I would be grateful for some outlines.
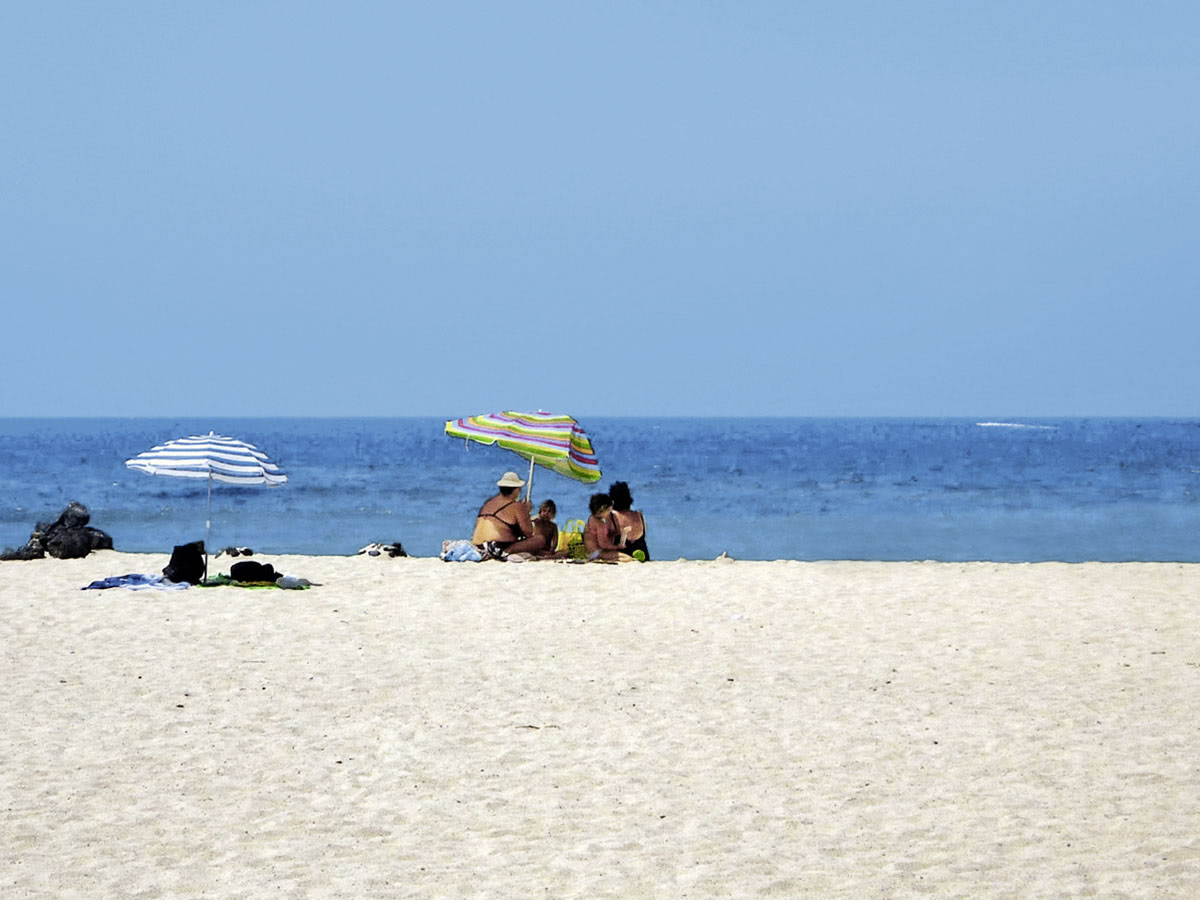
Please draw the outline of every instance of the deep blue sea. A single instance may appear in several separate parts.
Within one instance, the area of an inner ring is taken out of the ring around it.
[[[1141,419],[996,420],[930,419],[704,419],[597,418],[584,420],[605,474],[599,486],[582,485],[540,468],[535,472],[533,499],[555,499],[560,527],[569,519],[586,518],[588,496],[615,480],[626,480],[647,520],[650,551],[655,559],[732,557],[747,559],[1200,561],[1200,421]],[[507,468],[526,474],[528,464],[508,452],[446,438],[442,419],[0,419],[0,547],[22,546],[36,522],[54,519],[70,499],[82,502],[119,550],[159,552],[204,536],[206,483],[140,474],[125,467],[124,460],[164,440],[212,430],[253,442],[286,470],[290,483],[277,489],[213,486],[211,552],[228,545],[249,546],[261,553],[352,554],[367,543],[400,541],[412,555],[436,556],[444,539],[470,537],[475,511]]]

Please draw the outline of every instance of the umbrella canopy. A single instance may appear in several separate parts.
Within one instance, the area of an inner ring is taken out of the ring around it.
[[[265,484],[271,486],[286,483],[288,477],[253,444],[211,432],[207,435],[179,438],[154,447],[126,461],[126,466],[149,474],[191,478],[204,478],[226,483],[246,485]]]
[[[573,417],[542,412],[530,413],[508,411],[446,421],[445,430],[446,435],[489,445],[498,445],[530,461],[529,496],[531,492],[533,469],[535,463],[584,484],[600,481],[601,472],[588,435]]]
[[[208,480],[208,493],[205,542],[207,564],[207,548],[211,522],[211,497],[213,481],[239,485],[255,485],[278,486],[287,482],[287,476],[255,445],[211,432],[207,435],[179,438],[154,447],[126,461],[126,467],[148,474],[187,478],[204,478]]]

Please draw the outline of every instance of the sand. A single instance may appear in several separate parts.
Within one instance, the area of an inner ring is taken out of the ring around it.
[[[167,556],[98,552],[81,561],[0,562],[0,816],[0,894],[6,898],[317,897],[793,898],[1006,897],[1196,898],[1200,886],[1200,566],[1168,564],[1036,564],[657,562],[645,565],[449,564],[429,559],[265,556],[279,570],[324,583],[310,590],[80,591],[96,577],[161,570]]]

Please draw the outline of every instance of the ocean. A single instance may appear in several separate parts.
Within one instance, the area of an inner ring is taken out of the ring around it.
[[[556,500],[559,525],[587,515],[588,496],[616,480],[627,481],[646,520],[653,559],[710,559],[724,553],[739,559],[1009,561],[1200,561],[1200,421],[1151,419],[860,419],[594,418],[581,421],[591,437],[605,477],[598,485],[582,485],[541,468],[534,472],[533,498]],[[373,542],[401,542],[410,555],[436,556],[443,540],[470,537],[475,512],[505,469],[527,474],[528,464],[511,453],[444,437],[442,418],[224,419],[0,419],[0,547],[22,547],[37,522],[53,520],[71,499],[88,507],[92,525],[112,535],[117,550],[168,553],[175,544],[204,538],[206,482],[145,475],[125,468],[124,460],[167,439],[212,431],[254,442],[287,472],[290,482],[279,489],[213,486],[209,550],[246,545],[257,552],[348,555]]]

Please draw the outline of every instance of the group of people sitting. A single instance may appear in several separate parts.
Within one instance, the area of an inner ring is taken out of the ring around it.
[[[513,554],[527,554],[533,558],[548,559],[564,557],[567,551],[558,551],[559,536],[555,518],[557,510],[554,501],[547,499],[540,504],[536,517],[531,517],[532,505],[530,500],[520,500],[520,490],[526,483],[516,472],[505,472],[497,483],[498,493],[486,500],[478,512],[471,541],[485,557],[504,559]],[[649,560],[644,516],[640,511],[632,509],[633,497],[626,482],[614,482],[608,492],[593,495],[589,502],[590,516],[584,529],[583,538],[587,559],[610,562]]]

